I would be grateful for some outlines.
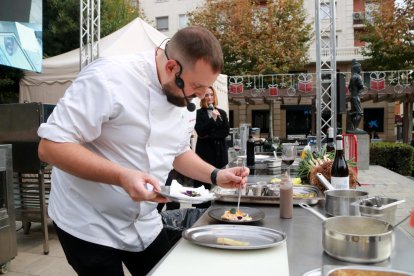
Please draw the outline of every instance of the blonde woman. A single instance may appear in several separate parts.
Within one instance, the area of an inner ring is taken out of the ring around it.
[[[200,103],[201,108],[197,110],[197,114],[195,127],[198,137],[196,147],[196,153],[204,160],[217,168],[221,168],[227,165],[228,161],[227,147],[226,144],[225,139],[229,134],[229,124],[227,115],[224,110],[217,108],[218,101],[216,93],[213,87],[209,87],[206,92],[205,96]],[[193,186],[198,187],[203,185],[207,188],[211,188],[211,184],[195,181]],[[195,207],[204,208],[208,207],[210,203],[199,204]]]

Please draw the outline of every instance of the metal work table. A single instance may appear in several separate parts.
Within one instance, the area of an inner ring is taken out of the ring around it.
[[[283,231],[287,234],[287,243],[289,266],[290,276],[302,275],[306,272],[317,268],[321,268],[325,265],[337,265],[335,266],[355,265],[355,263],[342,262],[324,253],[322,245],[322,221],[299,206],[294,206],[293,219],[281,219],[279,216],[279,209],[277,206],[263,205],[242,205],[262,209],[265,213],[265,219],[259,222],[254,223],[253,225],[262,226]],[[388,260],[371,265],[402,270],[414,273],[414,267],[413,263],[414,257],[414,241],[398,228],[394,230],[395,236],[395,246],[391,256]],[[214,219],[210,218],[206,212],[196,223],[194,226],[204,225],[217,223]],[[234,204],[222,204],[216,201],[212,206],[217,206],[234,207]],[[324,214],[322,204],[314,207]]]

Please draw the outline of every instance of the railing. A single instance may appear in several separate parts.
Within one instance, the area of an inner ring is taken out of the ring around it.
[[[337,48],[336,51],[336,60],[339,61],[351,61],[352,59],[363,60],[366,58],[362,55],[362,51],[363,47],[344,47],[342,48]],[[316,62],[316,48],[310,48],[308,54],[308,58],[310,62]],[[323,49],[321,53],[321,55],[326,57],[330,55],[330,53],[328,49]]]

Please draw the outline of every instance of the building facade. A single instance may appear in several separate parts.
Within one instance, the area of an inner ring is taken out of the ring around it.
[[[291,136],[315,134],[315,100],[316,42],[312,40],[308,53],[309,62],[303,69],[302,73],[280,75],[258,76],[229,76],[229,116],[231,125],[237,128],[240,124],[247,123],[254,127],[261,128],[261,137],[276,136],[286,139]],[[395,82],[390,81],[395,74],[405,74],[400,72],[364,72],[363,76],[367,90],[362,98],[365,117],[359,127],[370,132],[375,131],[381,139],[388,141],[394,141],[400,138],[399,131],[396,127],[395,115],[401,115],[400,100],[405,101],[406,97],[404,93],[413,91],[406,84],[402,84],[403,90],[396,89]],[[376,8],[369,0],[336,0],[335,4],[336,14],[336,53],[337,71],[343,73],[345,77],[345,83],[348,84],[351,70],[351,61],[355,59],[360,62],[364,60],[361,50],[365,43],[358,41],[358,35],[364,28],[364,18],[369,19],[371,11]],[[203,5],[204,0],[138,0],[138,5],[152,25],[157,29],[170,37],[178,30],[188,25],[186,14]],[[315,16],[315,1],[304,0],[304,7],[308,14],[308,22],[314,26]],[[346,122],[346,112],[342,111],[337,118],[338,126],[345,130]],[[325,14],[330,11],[322,11],[320,24],[329,24],[329,20]],[[392,9],[394,1],[387,1]],[[322,39],[330,40],[328,36]],[[412,112],[412,103],[411,109],[405,112]],[[321,55],[330,54],[322,52]]]

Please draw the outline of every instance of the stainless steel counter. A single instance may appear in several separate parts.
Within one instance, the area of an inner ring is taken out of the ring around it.
[[[287,234],[287,242],[289,266],[290,275],[295,276],[302,275],[306,272],[317,268],[321,268],[325,265],[336,265],[343,266],[356,264],[344,262],[335,259],[324,253],[322,246],[322,221],[299,206],[294,206],[293,219],[283,219],[279,218],[279,209],[277,206],[259,205],[243,205],[262,209],[265,213],[265,219],[252,225],[262,226],[283,231]],[[398,228],[394,231],[395,239],[395,246],[391,257],[386,261],[374,264],[376,266],[397,269],[414,273],[414,240]],[[214,219],[210,218],[206,212],[196,223],[195,226],[218,223]],[[223,206],[234,207],[234,204],[228,204],[214,203],[213,206]],[[316,209],[323,213],[322,206],[315,206]]]

